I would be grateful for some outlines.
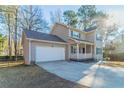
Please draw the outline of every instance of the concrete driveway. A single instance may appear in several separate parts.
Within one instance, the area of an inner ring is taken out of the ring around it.
[[[38,65],[46,70],[51,73],[55,74],[60,77],[65,79],[68,80],[84,85],[90,87],[95,87],[108,88],[112,88],[116,87],[120,88],[124,87],[124,68],[116,68],[104,66],[100,66],[96,64],[92,63],[86,63],[74,62],[58,61],[57,62],[53,62],[37,63],[37,65]]]

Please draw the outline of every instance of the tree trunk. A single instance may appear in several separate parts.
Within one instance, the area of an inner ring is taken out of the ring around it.
[[[10,14],[8,14],[8,26],[9,36],[8,40],[9,52],[9,57],[11,60],[11,39],[10,41],[11,37],[10,26]]]
[[[14,45],[16,46],[14,46],[15,48],[15,61],[17,61],[17,10],[16,8],[15,17],[15,41],[14,39],[15,43]]]

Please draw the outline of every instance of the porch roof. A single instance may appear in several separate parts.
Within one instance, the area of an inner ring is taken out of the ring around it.
[[[94,45],[94,42],[89,41],[80,39],[74,38],[69,38],[72,40],[76,43],[82,43],[87,44]]]

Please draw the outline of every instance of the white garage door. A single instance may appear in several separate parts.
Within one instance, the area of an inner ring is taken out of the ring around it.
[[[36,47],[36,62],[40,62],[49,61],[61,60],[65,60],[65,48],[59,47]]]

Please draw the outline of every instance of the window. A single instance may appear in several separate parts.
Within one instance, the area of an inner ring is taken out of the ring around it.
[[[96,40],[102,41],[102,36],[100,34],[96,34]]]
[[[102,49],[100,48],[96,48],[96,54],[102,54]]]
[[[74,54],[76,53],[76,46],[71,46],[71,53]]]
[[[71,36],[74,38],[80,38],[80,33],[79,32],[71,31]]]

